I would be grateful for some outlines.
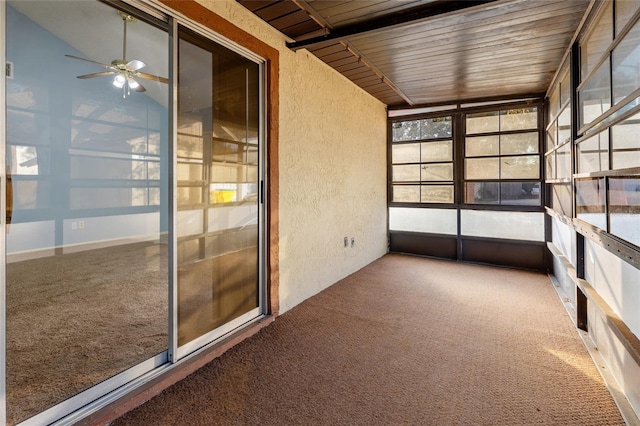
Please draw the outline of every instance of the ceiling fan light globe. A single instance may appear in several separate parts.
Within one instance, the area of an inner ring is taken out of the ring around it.
[[[124,85],[126,81],[126,77],[121,74],[117,74],[114,78],[113,83],[112,83],[115,87],[120,88],[122,88]]]
[[[130,88],[135,90],[136,89],[139,87],[139,83],[135,80],[133,78],[129,78],[128,77],[127,82]]]

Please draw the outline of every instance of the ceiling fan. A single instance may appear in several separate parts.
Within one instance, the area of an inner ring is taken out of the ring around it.
[[[112,84],[116,87],[123,89],[123,98],[130,94],[130,90],[132,89],[138,92],[144,92],[146,89],[139,79],[144,79],[156,81],[167,84],[169,79],[159,76],[141,72],[139,70],[146,66],[145,62],[135,59],[128,61],[126,59],[127,23],[135,23],[137,19],[119,10],[118,13],[123,20],[124,25],[123,44],[123,52],[122,59],[113,59],[109,65],[73,55],[64,55],[68,57],[99,65],[107,69],[106,71],[76,76],[80,79],[88,79],[98,77],[113,75],[115,76]]]

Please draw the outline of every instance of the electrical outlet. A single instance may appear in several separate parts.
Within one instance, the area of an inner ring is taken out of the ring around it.
[[[351,240],[351,247],[352,249],[355,245],[355,238],[352,237]]]
[[[84,229],[85,225],[85,222],[83,221],[79,221],[78,224],[78,229]]]
[[[348,247],[348,237],[345,236],[344,239],[344,247]]]
[[[11,79],[15,78],[14,77],[14,66],[13,62],[7,61],[6,62],[6,67],[5,74],[6,78]]]

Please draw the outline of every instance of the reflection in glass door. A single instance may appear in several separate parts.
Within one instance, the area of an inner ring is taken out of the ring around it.
[[[186,353],[259,315],[259,163],[260,65],[232,51],[199,36],[187,29],[180,27],[178,53],[178,98],[177,174],[178,298],[178,346]]]
[[[168,36],[166,23],[140,15],[135,18],[98,1],[10,1],[6,3],[6,55],[15,72],[6,82],[6,129],[5,166],[11,178],[10,221],[6,227],[6,378],[7,424],[16,424],[86,390],[96,397],[123,384],[128,379],[118,376],[144,364],[143,373],[165,360],[168,343],[168,260],[167,239],[169,210],[168,181]],[[158,79],[148,79],[128,71],[118,74],[99,64],[134,61],[131,65]],[[67,407],[78,408],[91,399],[86,393]],[[126,53],[122,47],[125,35],[128,39]],[[120,79],[126,74],[129,80],[125,86]]]

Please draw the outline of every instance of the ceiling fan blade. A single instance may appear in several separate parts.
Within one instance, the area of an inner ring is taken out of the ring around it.
[[[136,71],[146,66],[146,65],[147,64],[142,61],[135,59],[133,59],[126,64],[126,68],[133,71]]]
[[[65,56],[71,58],[87,62],[99,65],[106,68],[111,68],[111,65],[109,65],[91,60],[84,58],[66,54]]]
[[[150,80],[157,81],[163,83],[168,84],[169,80],[166,78],[150,74],[144,73],[136,73],[137,76],[145,79]]]
[[[102,71],[104,72],[100,72],[88,74],[77,76],[77,78],[82,79],[86,79],[104,76],[111,75],[112,75],[116,72],[112,71]]]
[[[146,90],[146,89],[141,83],[139,79],[134,76],[132,76],[128,78],[130,78],[134,80],[138,85],[134,90],[138,92],[145,92]]]

